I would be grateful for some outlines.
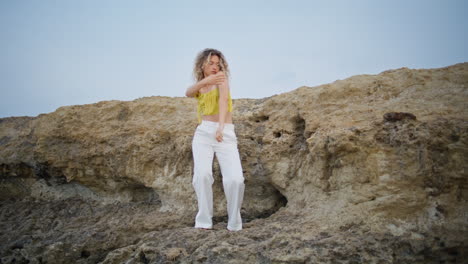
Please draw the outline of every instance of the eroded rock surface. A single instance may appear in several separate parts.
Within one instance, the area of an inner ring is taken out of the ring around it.
[[[13,117],[0,119],[0,187],[1,263],[163,263],[167,262],[202,263],[461,263],[468,258],[468,180],[467,176],[468,136],[468,62],[437,69],[394,69],[375,75],[360,75],[314,87],[301,87],[291,92],[260,99],[233,99],[234,120],[244,172],[246,188],[242,212],[245,230],[230,233],[226,229],[226,206],[219,167],[215,159],[214,205],[215,209],[215,231],[192,229],[196,208],[195,194],[191,185],[193,165],[191,142],[196,124],[196,101],[192,98],[146,97],[131,101],[105,101],[94,104],[61,107],[54,112],[33,117]]]

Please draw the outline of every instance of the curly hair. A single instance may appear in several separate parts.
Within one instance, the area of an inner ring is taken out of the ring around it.
[[[228,79],[229,79],[230,74],[228,64],[223,54],[219,50],[208,48],[207,48],[198,53],[196,57],[194,65],[193,74],[194,79],[198,82],[204,79],[203,65],[209,62],[211,58],[212,55],[216,55],[219,57],[220,63],[220,70],[224,72],[227,80]]]

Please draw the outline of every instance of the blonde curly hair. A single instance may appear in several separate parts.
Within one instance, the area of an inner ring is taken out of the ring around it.
[[[194,79],[198,82],[205,78],[203,70],[203,66],[210,61],[212,55],[217,55],[220,61],[220,71],[222,71],[225,73],[226,79],[229,79],[230,73],[229,69],[228,64],[223,54],[219,50],[208,48],[206,48],[197,54],[194,65],[193,74]]]

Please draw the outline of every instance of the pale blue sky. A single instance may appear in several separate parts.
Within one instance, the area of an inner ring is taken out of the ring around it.
[[[93,103],[105,100],[131,100],[148,96],[184,97],[186,88],[193,83],[192,70],[195,55],[204,48],[216,48],[223,52],[231,68],[231,93],[233,98],[261,98],[290,91],[302,86],[316,86],[359,74],[377,74],[385,70],[403,67],[414,68],[437,68],[468,61],[468,1],[458,0],[404,0],[280,1],[276,0],[254,1],[121,1],[87,0],[63,1],[5,0],[0,2],[0,85],[1,89],[0,116],[33,116],[54,111],[60,106]]]

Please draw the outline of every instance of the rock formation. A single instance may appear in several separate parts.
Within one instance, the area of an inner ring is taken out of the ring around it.
[[[214,159],[214,182],[215,230],[207,231],[192,228],[197,204],[191,183],[193,166],[191,143],[196,125],[196,100],[192,98],[146,97],[130,101],[104,101],[93,104],[60,107],[54,112],[33,117],[12,117],[0,119],[0,222],[1,228],[0,263],[162,263],[169,262],[194,263],[463,263],[468,257],[468,62],[435,69],[398,69],[385,71],[377,75],[360,75],[314,87],[304,86],[290,92],[261,99],[233,99],[234,121],[246,184],[242,214],[245,222],[243,231],[229,233],[226,229],[226,205],[218,163]]]

